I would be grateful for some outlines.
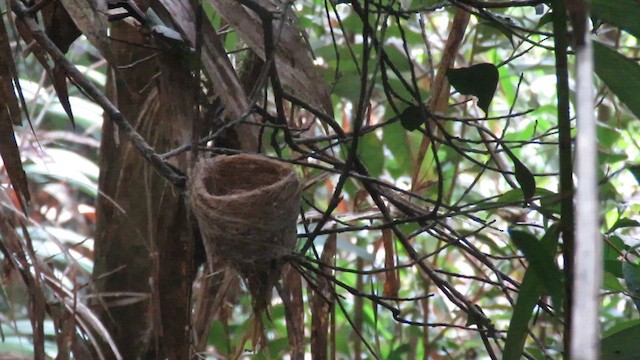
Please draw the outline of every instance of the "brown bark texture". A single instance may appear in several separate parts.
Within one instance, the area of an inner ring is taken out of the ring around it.
[[[105,118],[100,153],[100,173],[94,276],[96,291],[101,300],[98,304],[102,319],[112,334],[125,359],[156,358],[189,359],[189,336],[190,296],[193,268],[193,239],[183,194],[155,173],[148,164],[114,126],[112,122]],[[127,119],[159,154],[190,142],[195,100],[192,89],[192,78],[184,55],[162,50],[154,56],[152,51],[130,44],[146,42],[139,32],[126,25],[113,24],[110,36],[117,39],[126,39],[127,43],[113,42],[118,72],[111,71],[107,91]],[[189,162],[185,153],[172,159],[170,163],[186,173]]]

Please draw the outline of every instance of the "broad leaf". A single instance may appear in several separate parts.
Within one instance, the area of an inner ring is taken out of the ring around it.
[[[543,293],[544,287],[540,277],[535,272],[535,268],[529,267],[526,272],[520,287],[517,299],[510,322],[502,358],[504,360],[517,360],[521,358],[527,334],[528,325],[535,307]],[[551,250],[557,246],[559,231],[556,225],[550,227],[541,241],[541,248]],[[552,251],[546,256],[553,256]]]
[[[601,360],[634,360],[638,358],[638,354],[640,354],[640,341],[637,340],[640,338],[640,324],[635,325],[614,333],[603,338],[601,344]]]
[[[462,94],[476,96],[478,99],[478,105],[488,116],[488,111],[490,103],[495,93],[499,78],[499,74],[495,65],[488,63],[480,63],[467,68],[449,69],[447,72],[447,77],[451,85]]]
[[[420,106],[415,105],[411,105],[405,109],[400,116],[400,121],[402,125],[405,129],[409,131],[413,131],[419,128],[426,120],[423,116],[421,111]]]
[[[591,5],[591,12],[593,16],[605,22],[612,24],[633,35],[640,38],[640,20],[640,9],[637,0],[592,0]]]
[[[627,289],[632,296],[632,300],[640,312],[640,266],[626,261],[622,263],[622,271],[626,283]]]
[[[636,220],[631,219],[624,217],[626,218],[620,218],[607,232],[607,233],[611,233],[620,228],[636,227],[640,227],[640,223]]]
[[[600,43],[593,41],[594,55],[595,72],[609,88],[633,113],[636,117],[640,117],[640,92],[637,91],[637,86],[640,82],[640,65],[612,49]]]
[[[516,246],[523,254],[529,263],[529,267],[541,281],[547,292],[551,295],[554,306],[558,313],[562,311],[564,292],[562,281],[562,274],[555,261],[554,249],[549,246],[544,244],[536,239],[535,236],[525,232],[516,230],[509,230],[511,239]]]

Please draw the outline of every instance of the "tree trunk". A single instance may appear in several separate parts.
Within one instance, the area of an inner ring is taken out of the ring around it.
[[[193,239],[186,205],[182,193],[157,175],[125,138],[119,135],[112,122],[106,119],[103,126],[100,160],[99,200],[97,204],[98,220],[96,233],[94,278],[97,294],[101,295],[101,316],[117,344],[125,359],[155,358],[189,359],[189,337],[190,293],[193,274]],[[190,142],[195,100],[192,89],[191,75],[185,59],[179,54],[162,51],[158,53],[132,44],[142,44],[146,40],[131,26],[115,24],[110,31],[113,39],[126,39],[127,43],[113,42],[119,68],[117,72],[112,71],[107,85],[110,96],[125,116],[159,154]],[[168,161],[186,173],[189,162],[186,153]],[[131,292],[139,293],[145,296],[132,296]]]

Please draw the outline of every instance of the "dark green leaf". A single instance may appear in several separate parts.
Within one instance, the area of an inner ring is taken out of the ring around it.
[[[499,74],[495,65],[488,63],[480,63],[467,68],[449,69],[447,72],[447,77],[452,86],[463,95],[472,95],[478,97],[478,105],[488,116],[488,111],[490,103],[495,93],[499,78]]]
[[[411,353],[409,352],[413,349],[412,348],[409,344],[404,344],[392,350],[389,354],[387,358],[387,360],[399,360],[406,359],[406,354]]]
[[[527,201],[531,199],[535,195],[536,189],[536,185],[535,178],[529,170],[515,155],[508,147],[504,146],[503,147],[505,151],[514,164],[514,171],[517,182],[521,186],[524,196]]]
[[[562,274],[555,261],[555,254],[554,249],[543,244],[532,235],[523,231],[513,230],[509,230],[510,236],[513,242],[523,254],[529,263],[529,266],[538,277],[547,291],[551,295],[554,306],[559,314],[563,304],[563,293]]]
[[[419,106],[415,105],[411,105],[405,109],[400,116],[400,120],[402,125],[406,130],[413,131],[417,129],[427,120],[423,118],[424,114],[421,110]]]
[[[594,53],[595,72],[616,96],[632,111],[635,116],[640,117],[640,94],[637,90],[636,84],[640,84],[640,66],[634,61],[628,58],[608,47],[600,43],[593,41]]]
[[[608,260],[604,260],[604,271],[609,273],[618,278],[623,278],[624,276],[622,270],[622,261],[618,259],[606,259]]]
[[[529,267],[524,276],[510,322],[502,358],[504,360],[516,360],[521,359],[522,354],[527,335],[529,321],[536,305],[543,293],[544,289],[541,279],[536,273],[534,268]],[[558,238],[558,227],[554,225],[547,231],[540,244],[542,249],[552,250],[557,246]]]
[[[640,164],[634,164],[626,167],[626,169],[630,171],[638,183],[639,185],[640,183]]]
[[[640,266],[632,263],[626,262],[622,262],[622,272],[626,283],[627,289],[631,295],[633,295],[632,299],[638,310],[640,311],[640,299],[638,299],[640,296]]]
[[[474,314],[476,313],[469,312],[467,315],[467,320],[465,326],[468,326],[475,325],[479,328],[481,328],[483,323],[483,320],[478,316]],[[476,310],[481,313],[484,314],[481,307],[477,305],[472,305],[475,306]]]
[[[541,16],[536,27],[537,28],[539,28],[543,26],[552,22],[553,18],[553,13],[551,12],[549,12]]]
[[[604,337],[601,343],[601,360],[633,360],[638,359],[638,354],[640,354],[640,341],[637,340],[640,338],[640,324],[638,324]]]
[[[633,35],[640,38],[640,15],[640,9],[637,0],[592,0],[591,5],[591,12],[593,16],[605,22],[615,25]]]

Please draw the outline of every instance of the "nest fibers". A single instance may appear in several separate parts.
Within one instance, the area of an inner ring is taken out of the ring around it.
[[[301,186],[293,169],[287,164],[275,161],[259,155],[241,154],[243,155],[221,156],[202,160],[198,162],[191,177],[190,194],[192,208],[198,221],[207,255],[210,264],[214,263],[213,259],[221,259],[240,273],[245,280],[253,299],[254,311],[259,312],[265,309],[270,300],[272,288],[278,281],[283,264],[282,257],[288,254],[294,249],[296,242],[296,226],[300,203]]]

